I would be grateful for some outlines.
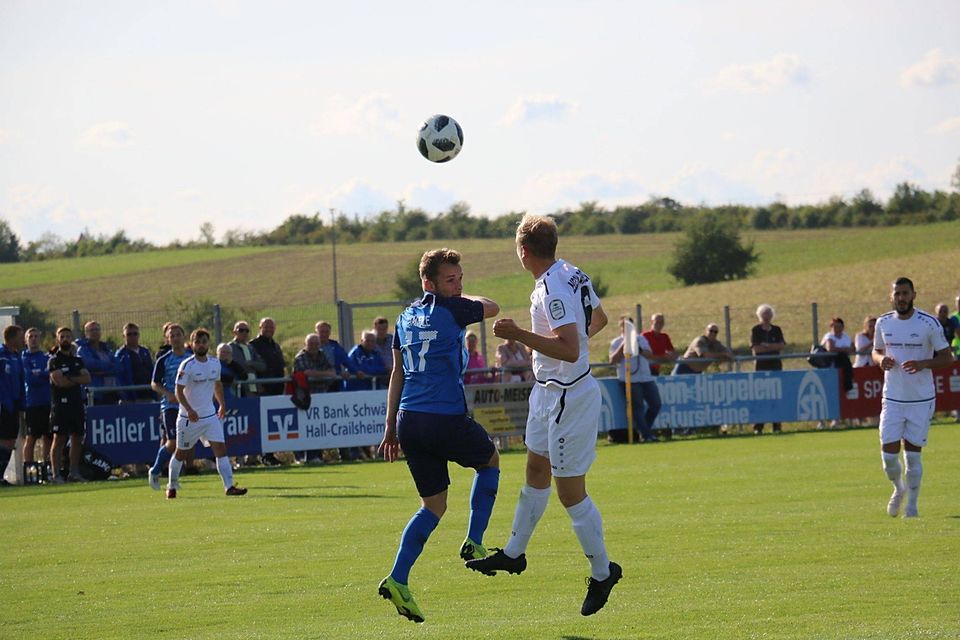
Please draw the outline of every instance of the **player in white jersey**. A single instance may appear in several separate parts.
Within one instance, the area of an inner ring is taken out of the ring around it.
[[[232,468],[227,454],[222,420],[225,415],[225,403],[221,375],[221,366],[218,359],[208,357],[210,336],[208,330],[200,328],[193,331],[190,338],[193,355],[182,362],[177,372],[175,392],[179,403],[176,434],[176,452],[169,465],[169,480],[166,494],[168,499],[175,499],[180,486],[179,477],[183,462],[199,440],[209,444],[216,458],[217,468],[228,496],[245,495],[247,490],[234,485]]]
[[[913,306],[916,295],[911,279],[901,277],[894,282],[891,297],[894,310],[877,318],[874,338],[873,361],[884,370],[884,382],[879,430],[884,471],[895,487],[886,510],[890,516],[897,517],[905,496],[904,518],[918,516],[918,499],[922,476],[921,449],[926,445],[930,421],[935,409],[935,388],[932,370],[949,366],[954,358],[937,319]],[[900,455],[901,441],[904,449],[904,465],[901,471]]]
[[[588,276],[569,263],[556,258],[557,228],[553,220],[546,216],[525,215],[518,226],[516,239],[518,256],[524,269],[532,274],[536,282],[531,298],[532,331],[521,329],[513,319],[500,319],[494,325],[494,332],[498,337],[515,340],[533,349],[533,366],[536,382],[530,396],[525,442],[528,450],[525,486],[521,489],[510,537],[504,549],[486,557],[465,562],[469,568],[491,575],[500,570],[518,574],[526,568],[525,549],[548,503],[552,478],[556,483],[558,497],[570,516],[574,531],[591,566],[587,595],[581,608],[581,615],[592,615],[604,606],[613,587],[622,577],[622,568],[607,557],[600,513],[586,492],[585,476],[594,459],[601,402],[599,385],[590,373],[588,340],[607,324],[607,318]]]

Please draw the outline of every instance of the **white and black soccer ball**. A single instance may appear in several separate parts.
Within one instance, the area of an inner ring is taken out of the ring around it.
[[[417,142],[418,148],[423,157],[432,162],[440,163],[449,161],[457,156],[463,146],[463,133],[459,124],[452,118],[445,115],[437,114],[424,121],[419,128]]]

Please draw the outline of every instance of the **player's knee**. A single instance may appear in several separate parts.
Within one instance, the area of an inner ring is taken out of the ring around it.
[[[483,467],[495,468],[499,468],[499,460],[500,462],[499,454],[495,449],[493,453],[488,461]]]

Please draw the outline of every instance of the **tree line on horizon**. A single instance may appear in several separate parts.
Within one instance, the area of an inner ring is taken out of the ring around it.
[[[185,241],[176,240],[166,245],[157,245],[142,239],[131,239],[122,228],[112,235],[82,233],[75,239],[63,239],[51,232],[35,240],[22,244],[4,219],[0,216],[0,262],[19,262],[196,247],[253,247],[326,244],[334,240],[347,243],[486,238],[512,238],[523,212],[512,212],[493,218],[472,215],[468,203],[458,201],[445,211],[434,216],[419,208],[407,208],[401,200],[395,208],[366,218],[341,213],[331,226],[320,213],[290,215],[276,228],[266,231],[227,230],[218,242],[211,222],[201,223],[199,238]],[[790,206],[782,202],[760,205],[688,206],[668,197],[654,197],[642,204],[607,209],[594,202],[583,202],[575,209],[562,209],[549,214],[557,221],[561,234],[568,235],[635,234],[673,232],[687,229],[692,222],[706,215],[719,219],[734,229],[775,230],[887,226],[953,221],[960,218],[960,169],[959,165],[950,191],[926,191],[908,182],[900,183],[887,201],[882,203],[866,188],[849,199],[835,196],[822,203]]]

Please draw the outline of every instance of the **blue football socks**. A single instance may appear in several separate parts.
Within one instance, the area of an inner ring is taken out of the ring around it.
[[[469,521],[467,537],[476,544],[483,545],[483,536],[488,525],[495,501],[498,489],[500,473],[499,468],[485,467],[477,470],[474,480],[471,495],[471,511]]]
[[[152,474],[158,476],[163,475],[163,469],[168,464],[172,457],[172,455],[165,447],[161,446],[158,451],[156,459],[154,464],[149,471]]]
[[[440,520],[435,514],[425,508],[421,508],[414,515],[408,523],[403,532],[393,568],[390,575],[398,584],[407,585],[411,568],[421,553],[427,540],[437,526]]]

